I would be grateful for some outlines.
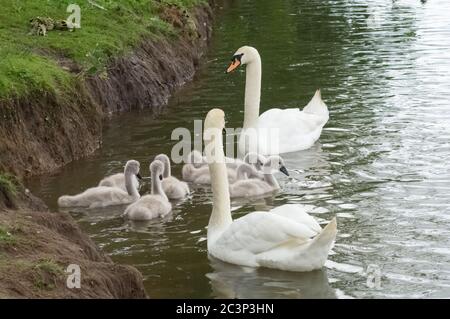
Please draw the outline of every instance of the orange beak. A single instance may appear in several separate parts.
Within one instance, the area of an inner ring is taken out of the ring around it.
[[[226,73],[229,73],[233,71],[239,66],[240,66],[241,62],[237,59],[236,59],[230,64],[231,65],[227,68]]]

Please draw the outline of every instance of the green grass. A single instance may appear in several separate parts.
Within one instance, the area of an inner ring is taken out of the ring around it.
[[[36,270],[43,271],[56,276],[64,274],[64,271],[62,267],[53,260],[52,259],[44,258],[46,259],[41,259],[37,262],[33,268]]]
[[[16,243],[16,240],[14,236],[5,228],[1,226],[0,227],[0,247],[4,245],[12,245]]]
[[[14,176],[7,173],[0,173],[0,192],[3,192],[4,194],[11,195],[16,195],[18,190],[18,182],[16,178]]]
[[[15,96],[21,96],[36,90],[54,91],[63,90],[75,80],[75,76],[67,72],[59,66],[55,60],[59,57],[71,59],[81,66],[84,71],[89,74],[95,74],[103,71],[110,58],[126,52],[135,45],[144,36],[173,36],[176,32],[173,27],[158,17],[158,5],[177,5],[183,9],[187,9],[206,0],[163,0],[159,2],[152,0],[93,0],[107,10],[103,10],[91,5],[87,0],[11,0],[2,2],[0,14],[0,99]],[[66,19],[70,14],[66,12],[67,4],[76,3],[81,7],[81,28],[73,32],[52,30],[45,37],[28,34],[30,29],[29,20],[38,16],[56,19]]]
[[[33,269],[36,273],[34,281],[34,286],[41,290],[51,290],[55,288],[56,278],[63,276],[64,272],[63,268],[61,266],[51,259],[41,259],[34,265]],[[51,275],[49,279],[47,275]]]

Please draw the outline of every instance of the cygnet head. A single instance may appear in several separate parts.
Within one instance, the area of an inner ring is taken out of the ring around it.
[[[255,152],[250,152],[246,154],[243,160],[245,161],[243,162],[253,165],[257,170],[261,170],[262,167],[267,160],[266,157]]]
[[[150,165],[150,171],[152,179],[154,178],[157,179],[162,180],[163,178],[164,167],[164,163],[159,160],[154,160]]]
[[[142,178],[139,173],[140,169],[140,164],[138,161],[134,160],[128,160],[125,166],[124,173],[126,175],[131,174],[136,175],[139,179],[143,179]]]
[[[233,71],[241,65],[246,65],[250,64],[255,61],[260,60],[260,56],[258,52],[255,48],[248,46],[243,46],[236,51],[232,57],[230,66],[227,68],[226,73],[229,73]]]
[[[265,175],[266,174],[273,174],[271,173],[275,171],[279,171],[281,172],[287,176],[289,176],[289,174],[285,166],[284,160],[280,156],[276,155],[275,155],[268,157],[262,168]]]

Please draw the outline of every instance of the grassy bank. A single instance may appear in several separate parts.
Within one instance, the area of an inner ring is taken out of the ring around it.
[[[0,12],[0,99],[25,95],[31,92],[40,91],[58,92],[72,85],[77,76],[85,74],[98,74],[103,72],[110,58],[123,53],[132,48],[144,36],[172,36],[179,32],[174,25],[177,16],[171,17],[174,12],[183,12],[205,0],[162,0],[158,1],[144,0],[80,0],[76,1],[48,0],[12,0],[3,2]],[[30,35],[30,19],[37,17],[49,17],[53,19],[65,19],[71,14],[66,12],[69,3],[77,3],[81,9],[81,28],[72,32],[56,30],[48,31],[47,36]],[[64,64],[68,61],[76,66],[77,73],[68,69]]]

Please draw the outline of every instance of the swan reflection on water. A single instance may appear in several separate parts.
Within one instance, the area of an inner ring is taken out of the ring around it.
[[[310,299],[317,298],[325,298],[332,299],[337,298],[335,290],[329,284],[326,269],[324,269],[308,272],[292,272],[268,269],[266,268],[254,268],[238,266],[223,262],[209,255],[209,261],[213,271],[205,275],[210,281],[212,289],[212,297],[219,298],[237,298],[244,299],[255,298],[260,299],[277,297],[282,298]]]

